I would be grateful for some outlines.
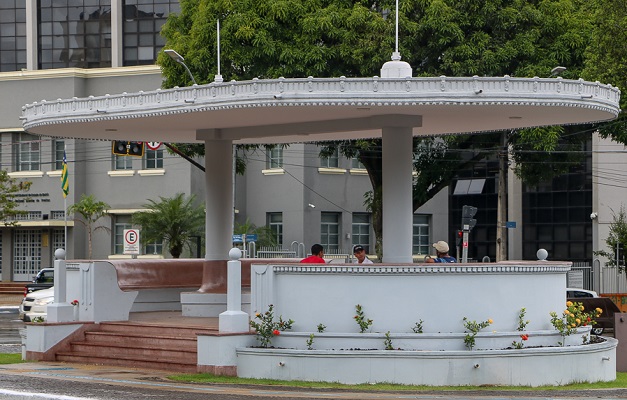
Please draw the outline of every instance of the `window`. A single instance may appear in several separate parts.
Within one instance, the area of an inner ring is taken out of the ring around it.
[[[64,229],[53,229],[52,232],[52,250],[51,248],[52,254],[52,259],[54,259],[54,252],[58,249],[60,248],[65,249],[65,234]]]
[[[131,216],[129,215],[119,215],[115,217],[114,228],[114,245],[113,254],[124,254],[124,229],[132,229]]]
[[[24,133],[19,133],[15,154],[16,158],[16,171],[36,171],[40,169],[40,139],[32,135]]]
[[[123,66],[140,65],[148,65],[155,64],[158,52],[162,49],[165,44],[165,39],[160,35],[161,27],[166,21],[169,14],[174,13],[178,13],[180,10],[179,0],[125,0],[123,3],[124,22],[123,23]]]
[[[413,215],[413,224],[412,247],[412,254],[417,255],[428,255],[430,250],[429,246],[430,240],[429,235],[430,237],[429,217],[426,215]]]
[[[17,71],[26,67],[26,10],[25,1],[21,0],[2,0],[0,3],[0,72]]]
[[[61,211],[56,210],[52,210],[51,212],[50,210],[50,219],[55,220],[64,220],[65,218],[65,213],[62,209]]]
[[[355,157],[351,159],[351,169],[365,169],[365,166],[361,163],[357,157]]]
[[[352,228],[352,242],[353,246],[359,245],[363,246],[366,253],[370,252],[369,246],[370,242],[370,214],[366,213],[353,213]]]
[[[266,169],[280,168],[284,167],[283,166],[283,148],[279,146],[274,147],[266,150]]]
[[[266,213],[267,225],[273,233],[278,245],[282,245],[283,241],[283,220],[281,212]]]
[[[145,250],[144,254],[151,255],[159,255],[163,254],[163,244],[162,242],[158,243],[154,242],[156,243],[147,243],[145,246]]]
[[[125,156],[113,155],[113,169],[116,170],[128,170],[132,169],[132,158],[134,157],[129,156]]]
[[[87,1],[67,0],[38,0],[38,35],[39,69],[66,68],[70,67],[87,68],[111,67],[111,0],[91,0]]]
[[[144,156],[144,169],[159,169],[163,168],[163,149],[153,150],[146,149]]]
[[[339,158],[337,149],[332,153],[334,154],[327,158],[320,158],[320,163],[321,167],[326,168],[338,168],[339,166]]]
[[[54,147],[54,152],[53,156],[54,164],[54,169],[57,170],[62,170],[63,168],[63,158],[65,147],[65,142],[62,140],[55,140],[53,145]]]
[[[330,253],[339,251],[339,238],[340,234],[339,230],[340,218],[340,213],[324,212],[321,215],[321,244],[324,248],[326,252]]]

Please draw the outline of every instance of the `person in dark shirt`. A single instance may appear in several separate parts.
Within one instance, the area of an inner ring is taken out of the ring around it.
[[[322,245],[318,244],[314,244],[311,248],[311,251],[312,255],[308,257],[301,260],[300,263],[319,263],[323,264],[327,262],[323,259],[324,255],[324,251]]]
[[[447,243],[443,241],[438,241],[432,245],[436,251],[436,258],[427,257],[425,261],[428,263],[455,263],[457,262],[456,258],[449,255],[449,247]]]

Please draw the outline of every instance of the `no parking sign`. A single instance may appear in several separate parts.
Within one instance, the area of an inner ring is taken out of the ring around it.
[[[128,255],[140,255],[139,234],[139,229],[126,229],[123,231],[124,237],[124,243],[123,254]]]

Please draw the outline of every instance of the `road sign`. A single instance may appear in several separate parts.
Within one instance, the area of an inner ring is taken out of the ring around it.
[[[246,241],[249,242],[256,242],[258,239],[258,235],[256,234],[246,234]]]
[[[123,254],[136,255],[140,255],[140,244],[139,237],[140,237],[138,229],[126,229],[123,231],[124,237],[124,241]]]
[[[235,243],[243,243],[243,235],[241,234],[233,234],[232,237],[232,242]]]
[[[145,142],[146,146],[149,150],[153,150],[154,151],[159,149],[159,148],[162,144],[162,142]]]

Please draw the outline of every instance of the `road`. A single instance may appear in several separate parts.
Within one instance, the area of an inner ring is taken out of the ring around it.
[[[0,353],[9,353],[20,352],[21,339],[19,333],[20,329],[24,328],[24,323],[18,319],[18,310],[16,306],[0,306]]]

